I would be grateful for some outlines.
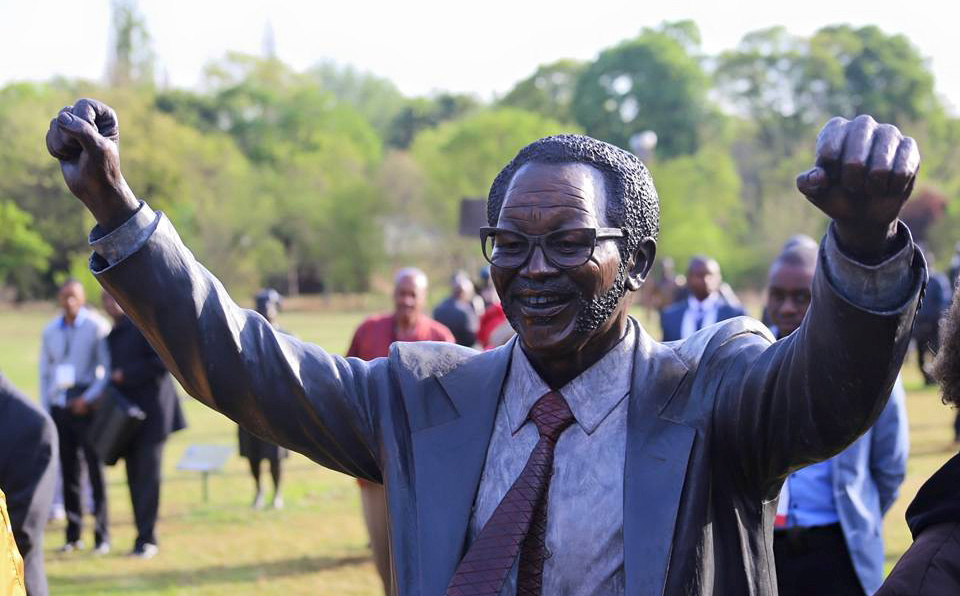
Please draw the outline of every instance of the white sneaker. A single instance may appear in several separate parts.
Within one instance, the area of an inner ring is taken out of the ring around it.
[[[107,542],[102,542],[92,550],[93,555],[103,556],[109,554],[110,550],[110,544]]]
[[[146,543],[135,548],[130,554],[131,557],[147,560],[151,559],[157,555],[159,550],[157,545],[150,543]]]
[[[66,554],[81,550],[84,545],[82,541],[78,540],[79,541],[67,542],[56,551],[62,554]]]

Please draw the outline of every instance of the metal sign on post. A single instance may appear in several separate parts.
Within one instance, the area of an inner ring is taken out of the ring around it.
[[[197,471],[201,473],[202,479],[202,486],[203,502],[207,504],[209,497],[208,477],[210,473],[220,473],[234,450],[233,447],[221,445],[189,445],[177,465],[177,470]]]

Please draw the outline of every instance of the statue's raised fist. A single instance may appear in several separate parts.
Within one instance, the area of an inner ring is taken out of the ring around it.
[[[119,129],[116,115],[110,107],[98,101],[90,99],[81,99],[72,106],[65,107],[51,122],[46,138],[47,148],[51,155],[59,160],[64,178],[71,192],[85,204],[101,226],[108,230],[114,228],[127,219],[138,207],[139,203],[123,178],[119,162]]]
[[[867,260],[880,259],[893,243],[896,232],[896,222],[903,205],[911,194],[920,164],[920,155],[915,140],[904,136],[894,125],[879,124],[870,116],[862,115],[851,121],[838,117],[827,122],[818,136],[815,167],[797,176],[797,188],[815,205],[835,222],[838,239],[843,247],[857,257]]]

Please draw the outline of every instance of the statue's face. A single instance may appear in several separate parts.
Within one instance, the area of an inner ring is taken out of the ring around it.
[[[600,239],[590,260],[575,269],[559,269],[547,261],[540,247],[535,247],[524,265],[514,271],[491,266],[491,273],[506,315],[528,351],[550,356],[559,356],[580,350],[595,336],[610,330],[618,316],[626,317],[625,274],[617,244],[612,239]],[[505,195],[496,227],[534,235],[565,229],[608,227],[603,215],[607,190],[602,173],[594,167],[583,164],[545,164],[529,163],[517,171]]]

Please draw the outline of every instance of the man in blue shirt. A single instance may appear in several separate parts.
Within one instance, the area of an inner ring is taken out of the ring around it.
[[[908,430],[902,385],[899,379],[887,404],[874,426],[852,445],[831,459],[802,468],[789,476],[781,492],[774,532],[774,552],[780,596],[820,594],[827,596],[872,595],[883,582],[884,555],[882,537],[882,516],[893,503],[905,474],[908,446]],[[780,340],[798,328],[810,303],[812,283],[817,262],[816,245],[812,244],[788,247],[775,260],[770,269],[767,306],[774,333]]]

